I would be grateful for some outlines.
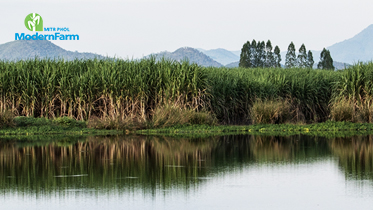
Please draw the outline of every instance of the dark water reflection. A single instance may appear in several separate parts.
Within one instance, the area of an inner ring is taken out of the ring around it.
[[[373,140],[371,136],[365,136],[329,139],[320,137],[300,136],[281,137],[275,136],[248,136],[238,135],[230,136],[189,139],[176,139],[169,137],[126,136],[106,137],[87,137],[70,140],[38,141],[24,141],[6,140],[0,141],[0,194],[7,196],[17,194],[32,196],[69,195],[70,192],[80,192],[94,195],[132,193],[140,191],[145,195],[156,196],[157,192],[171,195],[175,192],[193,193],[199,191],[215,180],[239,176],[264,166],[268,171],[272,168],[290,167],[293,171],[303,167],[313,167],[321,162],[324,167],[334,163],[338,169],[338,173],[345,177],[346,181],[359,182],[370,186],[373,179]],[[244,185],[227,183],[227,187],[241,187]],[[269,171],[268,175],[273,177],[273,171]],[[291,179],[292,174],[284,174]],[[259,170],[260,174],[265,174]]]
[[[347,138],[336,138],[331,140],[329,144],[332,154],[338,158],[340,168],[344,171],[348,179],[365,180],[363,179],[373,180],[373,140],[372,136],[357,136],[359,137]]]

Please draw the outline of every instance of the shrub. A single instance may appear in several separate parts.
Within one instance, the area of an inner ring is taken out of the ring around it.
[[[40,126],[47,125],[49,124],[47,120],[48,119],[42,118],[37,118],[31,117],[19,116],[14,118],[15,125],[18,127],[35,126]]]
[[[79,127],[83,128],[86,127],[86,123],[83,121],[78,121],[72,118],[65,116],[63,117],[59,117],[52,120],[52,122],[58,125],[66,126],[71,127]]]
[[[88,121],[87,126],[88,128],[103,129],[114,130],[112,129],[119,130],[132,130],[143,129],[147,127],[147,123],[144,119],[137,117],[131,117],[129,116],[124,118],[120,117],[116,117],[116,118],[106,116],[101,118],[95,117],[91,117]]]
[[[4,111],[6,112],[1,112],[0,115],[0,128],[7,127],[13,127],[15,125],[14,120],[14,114],[10,111]]]
[[[356,118],[358,122],[359,122],[366,123],[364,122],[372,123],[373,121],[373,103],[372,105],[373,100],[369,98],[372,98],[370,97],[363,100],[359,100],[361,101],[359,106],[358,107],[357,115]]]
[[[204,110],[200,110],[202,111],[193,111],[190,116],[189,121],[190,124],[209,125],[217,125],[217,118],[211,113]]]
[[[291,118],[290,103],[286,100],[279,99],[275,100],[265,100],[257,99],[253,104],[250,113],[251,119],[253,124],[275,124],[288,122]]]
[[[332,104],[330,112],[331,119],[335,121],[346,121],[355,122],[356,117],[355,116],[355,105],[353,101],[348,99],[343,98],[338,101],[336,101]]]
[[[166,105],[159,106],[155,109],[152,117],[151,126],[154,128],[161,128],[168,127],[176,125],[199,124],[203,124],[214,125],[218,123],[214,115],[204,110],[197,111],[180,106],[181,105],[167,103]]]

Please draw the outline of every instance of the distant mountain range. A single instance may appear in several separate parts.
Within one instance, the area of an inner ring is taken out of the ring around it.
[[[238,55],[233,52],[229,51],[225,49],[220,48],[216,49],[208,50],[201,49],[199,48],[198,50],[205,54],[214,60],[224,65],[230,64],[230,63],[234,62],[239,61],[240,57],[240,53],[239,51]]]
[[[201,52],[196,49],[188,47],[182,47],[184,48],[180,48],[173,52],[168,52],[166,51],[155,54],[152,54],[152,56],[157,56],[155,57],[160,58],[164,57],[165,58],[179,61],[188,58],[189,62],[196,63],[202,66],[208,66],[219,67],[223,66],[222,64],[214,60],[205,54]]]
[[[36,57],[43,58],[62,58],[67,60],[82,59],[105,58],[102,56],[97,54],[91,53],[83,53],[68,51],[56,45],[49,41],[45,40],[17,40],[19,41],[14,41],[3,44],[0,45],[0,60],[11,60],[32,59]]]
[[[337,61],[341,61],[352,64],[362,60],[364,62],[373,60],[373,24],[372,24],[358,34],[351,38],[335,44],[327,48],[330,50],[332,58]]]
[[[14,60],[34,58],[36,57],[43,58],[63,58],[67,60],[80,59],[104,58],[104,56],[92,53],[83,53],[68,51],[56,45],[49,41],[33,41],[14,41],[3,44],[0,45],[0,60]],[[361,32],[353,37],[344,41],[335,44],[326,48],[330,50],[334,62],[334,66],[338,69],[342,69],[351,64],[361,61],[365,62],[373,60],[373,24],[372,24]],[[230,67],[238,67],[240,56],[240,50],[236,51],[231,51],[221,48],[209,50],[190,48],[192,47],[182,47],[173,52],[168,52],[166,51],[158,53],[152,55],[158,58],[164,57],[169,59],[178,60],[178,61],[187,59],[190,62],[196,63],[202,66],[208,66],[219,67],[223,66]],[[312,51],[316,66],[319,60],[320,51]],[[285,60],[286,51],[281,52],[282,64]]]

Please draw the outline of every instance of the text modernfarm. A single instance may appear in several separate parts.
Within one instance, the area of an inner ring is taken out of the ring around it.
[[[32,35],[30,34],[20,33],[15,33],[15,40],[79,40],[79,35],[75,34],[63,34],[56,32],[58,33],[50,34],[40,34],[36,33]]]

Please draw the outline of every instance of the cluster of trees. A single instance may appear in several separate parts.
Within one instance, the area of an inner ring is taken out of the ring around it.
[[[250,40],[244,44],[241,51],[239,66],[246,68],[255,68],[274,67],[281,68],[281,60],[280,49],[277,45],[272,53],[272,45],[269,39],[266,44],[264,41],[256,42],[254,39],[250,44]],[[314,62],[312,53],[309,49],[308,53],[304,44],[299,48],[298,55],[296,55],[295,45],[291,42],[288,47],[288,49],[285,60],[285,68],[313,68]],[[320,56],[320,61],[317,66],[317,68],[322,69],[330,69],[334,70],[333,61],[330,54],[330,51],[324,48]]]
[[[312,68],[314,63],[313,56],[312,52],[310,51],[307,52],[306,48],[304,44],[303,43],[299,49],[299,52],[297,57],[295,51],[295,46],[292,41],[288,46],[288,50],[286,55],[285,64],[285,68],[292,68],[296,67],[303,68]]]
[[[240,67],[251,68],[255,68],[262,67],[260,68],[269,67],[281,67],[280,63],[281,59],[280,50],[278,46],[275,46],[274,51],[273,53],[272,50],[273,48],[270,40],[267,41],[267,43],[253,40],[250,44],[250,40],[244,44],[241,50],[240,60],[239,65]]]

